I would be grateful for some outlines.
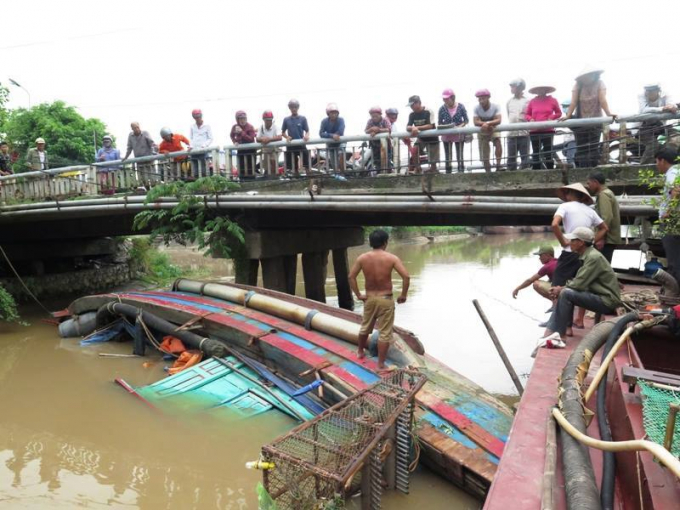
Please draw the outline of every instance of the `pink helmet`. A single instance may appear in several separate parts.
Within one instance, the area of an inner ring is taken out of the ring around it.
[[[240,110],[236,112],[235,117],[238,121],[239,118],[247,118],[247,115],[245,111],[241,110]]]
[[[375,107],[370,108],[369,113],[370,114],[376,113],[382,115],[382,111],[381,107],[377,106],[373,106]]]
[[[269,110],[263,112],[262,117],[263,121],[265,119],[273,119],[274,117],[273,112]]]
[[[476,91],[475,95],[477,98],[486,96],[490,97],[491,95],[488,89],[480,89]]]
[[[451,97],[455,96],[455,95],[454,91],[450,88],[446,88],[442,93],[442,97],[443,99],[447,99]]]
[[[196,109],[192,110],[192,116],[202,115],[202,113],[201,109]]]

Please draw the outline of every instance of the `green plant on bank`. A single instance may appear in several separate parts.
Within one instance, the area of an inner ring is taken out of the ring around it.
[[[0,321],[22,323],[17,307],[16,303],[12,295],[0,284]]]
[[[140,212],[135,216],[133,228],[138,231],[150,229],[150,239],[154,240],[159,238],[167,245],[174,241],[181,245],[195,244],[206,256],[213,255],[228,258],[232,256],[233,251],[245,243],[244,232],[240,225],[217,209],[208,207],[205,197],[237,189],[238,185],[220,176],[213,176],[199,179],[189,183],[181,181],[158,185],[152,188],[147,195],[146,204],[154,203],[163,198],[171,197],[177,199],[178,203],[171,209],[157,209]]]
[[[641,169],[639,172],[639,183],[657,195],[648,200],[647,203],[658,209],[663,205],[666,212],[663,220],[657,219],[654,225],[658,227],[660,235],[680,235],[680,194],[672,195],[668,198],[665,195],[665,174],[660,174],[654,169]],[[677,189],[680,188],[680,172],[674,181],[673,187]]]
[[[467,232],[466,227],[462,226],[389,226],[385,227],[373,227],[365,229],[366,237],[374,230],[378,228],[385,230],[390,236],[397,239],[409,237],[415,235],[421,235],[425,236],[432,235],[447,235],[463,233]]]

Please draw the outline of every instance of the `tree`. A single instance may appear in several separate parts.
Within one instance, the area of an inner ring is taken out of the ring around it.
[[[10,111],[5,120],[0,125],[12,150],[18,153],[19,157],[14,166],[15,173],[26,171],[25,156],[28,149],[35,146],[35,139],[40,137],[46,140],[46,149],[49,155],[50,167],[57,167],[92,163],[95,157],[94,138],[100,143],[103,136],[106,132],[106,126],[101,120],[94,118],[86,119],[78,113],[74,107],[66,105],[62,100],[51,103],[44,103],[28,109],[21,108]],[[0,110],[2,110],[2,97],[0,92]]]

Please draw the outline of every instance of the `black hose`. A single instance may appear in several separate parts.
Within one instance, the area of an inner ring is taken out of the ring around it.
[[[613,510],[614,505],[615,477],[616,462],[615,453],[610,451],[603,451],[603,458],[602,479],[600,491],[600,499],[603,510]],[[604,441],[612,441],[611,429],[609,424],[606,406],[607,376],[605,375],[601,380],[598,386],[597,395],[597,416],[600,438]],[[618,339],[627,327],[628,323],[639,319],[637,312],[631,312],[620,317],[609,334],[602,352],[602,362],[603,362]]]
[[[595,326],[583,339],[573,351],[562,372],[559,393],[559,406],[565,417],[576,429],[585,434],[586,430],[586,424],[583,407],[581,390],[583,381],[587,374],[590,361],[594,353],[604,345],[608,336],[614,325],[614,321],[605,321]],[[561,434],[562,461],[568,510],[600,510],[601,506],[599,494],[592,465],[587,447],[568,434]]]
[[[177,325],[164,320],[139,308],[125,304],[117,302],[110,302],[100,307],[97,313],[97,327],[101,327],[109,323],[117,316],[124,316],[133,321],[140,315],[145,324],[151,329],[158,331],[166,335],[171,335],[179,339],[189,348],[200,350],[208,356],[223,358],[227,355],[227,350],[225,346],[219,342],[211,339],[200,336],[188,331],[177,331]]]

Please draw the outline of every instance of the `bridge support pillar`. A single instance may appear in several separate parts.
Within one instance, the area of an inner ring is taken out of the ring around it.
[[[354,310],[354,303],[348,277],[349,268],[347,248],[341,248],[332,250],[333,258],[333,264],[336,284],[338,295],[338,303],[340,308],[350,310]]]
[[[325,286],[327,274],[328,250],[317,252],[303,253],[302,257],[302,261],[305,289],[305,294],[307,298],[324,303],[326,302]]]
[[[270,230],[252,231],[246,232],[245,259],[249,261],[261,261],[264,287],[285,292],[291,294],[295,294],[295,289],[298,254],[302,253],[302,261],[306,298],[326,302],[325,284],[327,272],[329,250],[333,250],[333,264],[338,290],[339,303],[342,308],[353,309],[353,303],[349,286],[348,271],[347,248],[363,244],[364,236],[361,227],[345,228]],[[237,278],[237,282],[249,283]]]

